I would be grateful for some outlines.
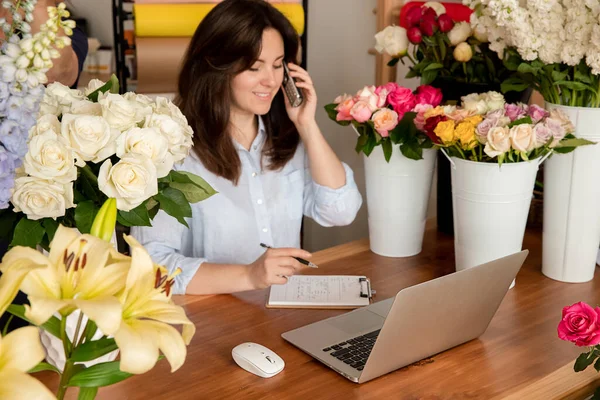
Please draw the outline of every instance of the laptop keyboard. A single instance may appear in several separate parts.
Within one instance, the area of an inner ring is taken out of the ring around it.
[[[376,340],[380,330],[377,330],[372,332],[344,341],[323,349],[323,351],[351,366],[359,371],[362,371]]]

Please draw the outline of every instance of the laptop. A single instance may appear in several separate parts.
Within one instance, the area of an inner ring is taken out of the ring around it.
[[[518,253],[400,290],[395,297],[331,318],[327,319],[283,333],[283,338],[355,383],[363,383],[476,338],[484,333],[529,253],[525,250]]]

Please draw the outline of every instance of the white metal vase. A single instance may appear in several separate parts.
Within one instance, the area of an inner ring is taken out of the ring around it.
[[[370,246],[371,251],[382,256],[393,257],[408,257],[421,253],[426,221],[428,204],[435,165],[437,149],[423,149],[423,160],[413,160],[406,157],[401,153],[399,148],[395,146],[389,163],[386,161],[381,147],[376,147],[368,157],[364,156],[366,184]]]
[[[539,159],[528,162],[501,164],[468,161],[454,157],[450,157],[451,169],[455,241],[455,259],[457,272],[521,251],[523,239],[537,172],[544,159]]]
[[[544,275],[559,281],[575,283],[593,280],[600,241],[600,144],[577,147],[573,152],[566,154],[555,154],[547,161],[544,172],[543,251],[542,271]],[[546,109],[560,109],[569,117],[575,126],[575,136],[595,142],[600,142],[600,109],[596,108],[573,107],[557,105],[547,103]]]

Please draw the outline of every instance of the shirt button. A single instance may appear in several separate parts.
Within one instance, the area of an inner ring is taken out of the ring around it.
[[[263,205],[263,200],[262,199],[258,199],[257,202],[257,204],[261,205],[262,203]]]
[[[262,231],[262,232],[267,233],[268,231],[268,229],[267,228],[263,228]]]
[[[253,176],[251,177],[256,177],[257,175],[256,171],[255,173],[254,171],[251,175]]]
[[[255,145],[253,146],[254,150],[257,150],[257,147],[259,146]]]

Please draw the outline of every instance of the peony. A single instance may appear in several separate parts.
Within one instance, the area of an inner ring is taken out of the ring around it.
[[[61,137],[51,130],[49,130],[32,138],[29,144],[29,150],[25,157],[23,164],[26,173],[31,176],[43,179],[50,179],[57,182],[66,183],[76,180],[77,176],[77,170],[74,163],[72,152],[64,142]]]
[[[473,52],[471,47],[468,43],[464,42],[462,42],[456,46],[453,52],[453,56],[456,61],[464,63],[468,62],[472,59],[473,55]]]
[[[14,212],[22,212],[26,214],[28,219],[35,220],[46,218],[55,218],[64,216],[67,208],[75,207],[73,200],[73,186],[72,182],[66,183],[62,183],[50,181],[33,177],[20,177],[15,180],[15,186],[11,201],[14,207]]]
[[[512,147],[514,149],[521,152],[528,152],[536,148],[536,137],[533,130],[532,125],[528,124],[522,124],[511,127],[509,131],[509,135]]]
[[[511,146],[510,138],[509,133],[509,129],[505,127],[495,127],[490,129],[487,136],[487,142],[484,151],[488,156],[492,158],[504,154],[510,150]]]
[[[391,25],[376,34],[375,37],[376,42],[375,49],[380,53],[384,52],[393,57],[399,57],[405,55],[407,51],[409,43],[406,30],[401,27]]]
[[[150,127],[148,128],[133,128],[119,136],[116,143],[117,146],[116,151],[117,156],[121,158],[126,154],[136,154],[143,155],[151,159],[155,166],[157,171],[157,177],[161,178],[169,174],[173,166],[173,156],[169,151],[169,143],[166,137],[162,135],[157,128]]]
[[[562,319],[558,327],[558,335],[560,339],[572,342],[578,346],[594,346],[600,344],[600,322],[599,318],[600,312],[600,307],[593,308],[584,302],[580,302],[570,306],[564,307],[562,311]]]
[[[74,151],[78,166],[83,166],[85,161],[90,161],[98,163],[115,154],[116,150],[115,140],[119,134],[119,132],[110,128],[104,117],[94,116],[82,116],[66,114],[62,116],[61,134],[68,144]]]
[[[472,33],[471,26],[468,22],[458,22],[448,33],[448,38],[453,46],[457,46],[460,43],[465,42],[470,37]]]
[[[383,137],[389,137],[389,131],[393,130],[398,124],[398,114],[394,111],[387,108],[383,108],[374,113],[371,119],[373,120],[375,130]]]
[[[446,9],[443,4],[434,1],[430,1],[423,4],[422,7],[427,8],[431,8],[436,12],[437,16],[439,16],[445,13],[446,13]]]
[[[151,159],[145,156],[136,154],[127,154],[122,157],[120,161],[113,166],[109,158],[101,166],[98,176],[98,188],[107,196],[117,199],[117,209],[124,211],[130,211],[138,206],[150,197],[158,193],[158,188],[156,168]]]

